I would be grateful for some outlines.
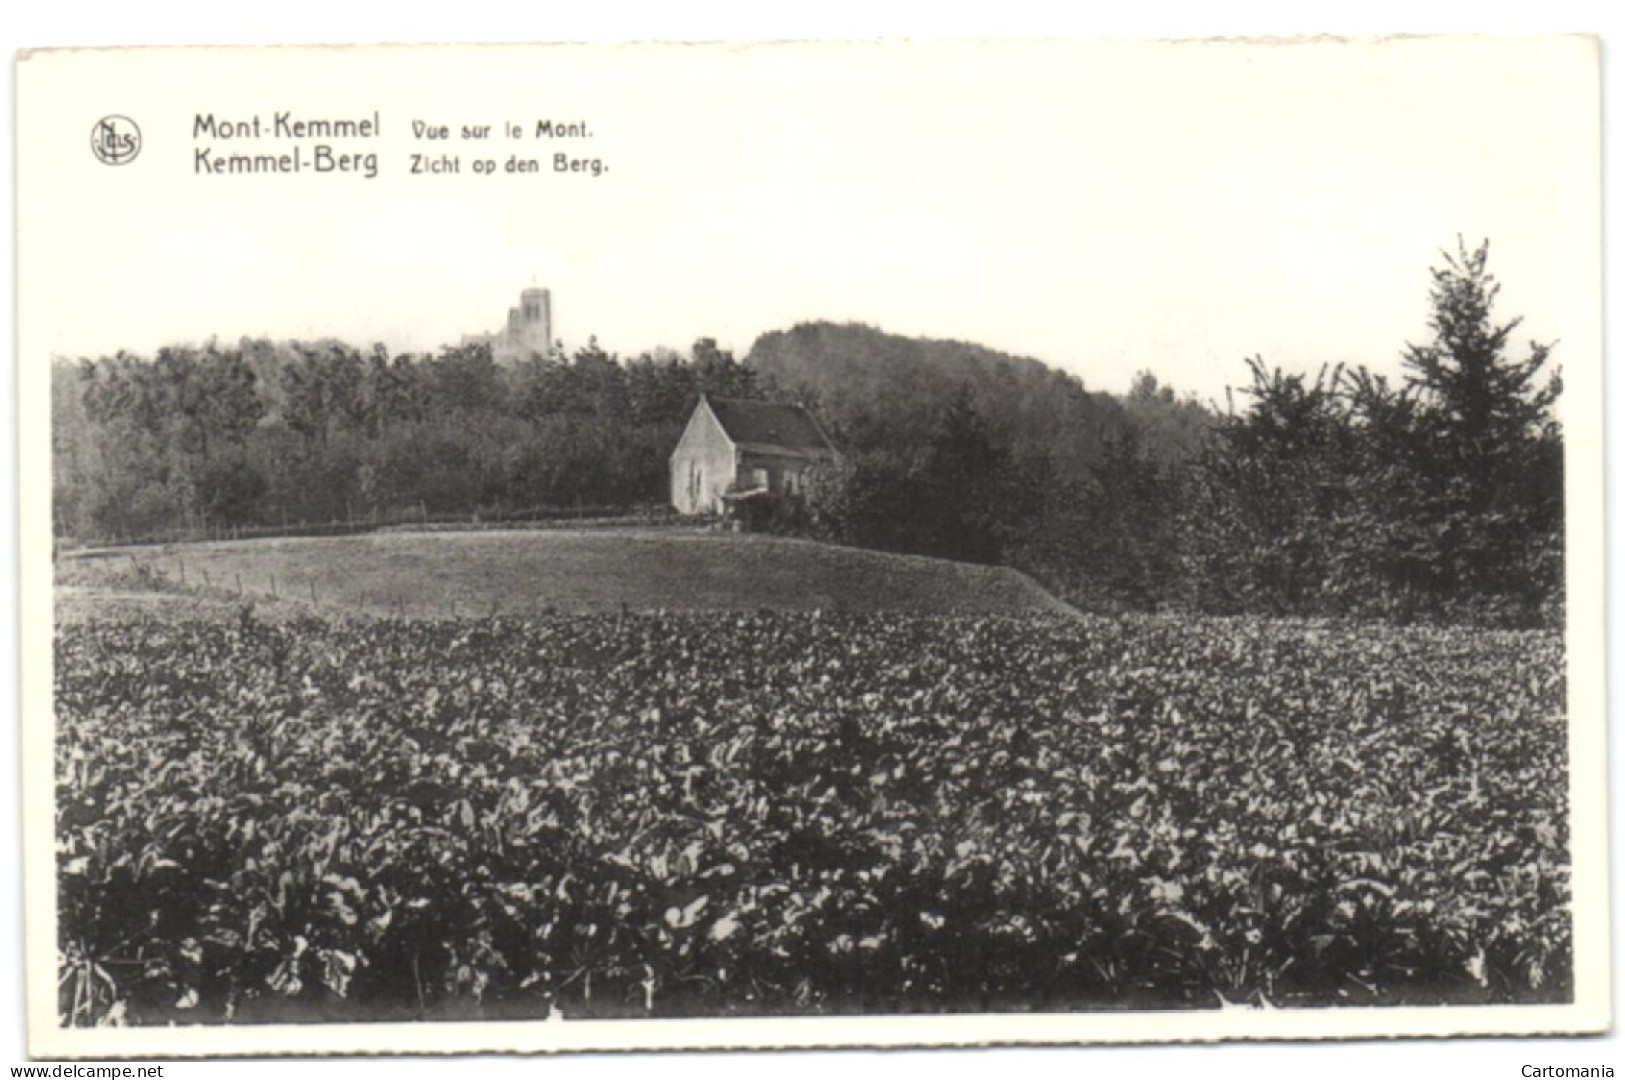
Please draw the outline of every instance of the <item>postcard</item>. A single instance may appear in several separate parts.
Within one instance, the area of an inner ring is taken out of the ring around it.
[[[1611,1024],[1603,628],[1601,146],[1598,42],[1555,36],[1281,40],[154,48],[37,50],[18,58],[20,536],[29,1052],[59,1058],[1161,1042],[1603,1032]]]

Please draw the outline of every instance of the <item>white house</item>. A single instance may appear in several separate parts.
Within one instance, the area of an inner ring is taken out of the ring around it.
[[[715,398],[702,394],[671,459],[671,503],[683,514],[723,513],[729,503],[767,494],[800,494],[806,469],[817,463],[836,460],[838,453],[814,418],[804,408],[761,401]]]

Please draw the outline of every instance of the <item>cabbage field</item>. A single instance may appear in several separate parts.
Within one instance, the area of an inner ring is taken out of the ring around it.
[[[248,610],[228,619],[107,619],[59,625],[55,644],[60,1013],[63,1024],[786,1014],[1568,1001],[1572,995],[1563,652],[1559,635],[1253,620],[831,613],[553,615],[529,619],[259,618]]]

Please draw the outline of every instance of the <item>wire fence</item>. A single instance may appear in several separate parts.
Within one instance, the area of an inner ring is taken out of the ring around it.
[[[421,506],[413,511],[375,512],[327,522],[284,522],[273,524],[227,525],[204,522],[197,525],[130,535],[56,537],[56,550],[62,552],[90,548],[109,548],[214,542],[253,539],[340,536],[374,532],[409,531],[461,531],[485,529],[564,529],[641,526],[649,527],[702,524],[711,519],[685,516],[668,506],[645,505],[636,507],[612,506],[547,507],[512,510],[502,508],[450,513],[431,512]]]

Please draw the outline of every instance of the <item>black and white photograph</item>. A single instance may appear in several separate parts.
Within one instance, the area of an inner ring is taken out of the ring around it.
[[[30,1053],[51,1057],[950,1045],[1590,1033],[1610,1026],[1603,582],[1601,86],[1595,38],[1591,36],[41,50],[17,59],[21,666]]]

